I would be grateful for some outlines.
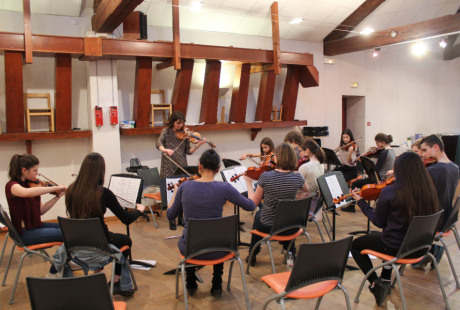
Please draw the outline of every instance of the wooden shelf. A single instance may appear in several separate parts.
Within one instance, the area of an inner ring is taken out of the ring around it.
[[[51,132],[37,132],[15,133],[10,133],[0,134],[0,142],[15,141],[26,141],[39,140],[60,139],[83,138],[92,137],[92,130],[84,130],[82,131],[73,131]]]
[[[228,123],[222,124],[205,125],[189,126],[190,129],[198,132],[207,131],[239,130],[246,129],[250,129],[254,132],[258,132],[264,128],[278,128],[300,126],[306,126],[308,121],[304,120],[305,121],[289,121],[269,122],[247,123],[238,123],[232,124]],[[120,134],[125,136],[136,135],[141,135],[160,134],[164,127],[148,127],[144,128],[120,128]]]

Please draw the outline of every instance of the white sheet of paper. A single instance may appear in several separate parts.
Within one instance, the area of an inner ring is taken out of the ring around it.
[[[325,178],[327,184],[331,194],[334,199],[343,195],[343,192],[341,188],[336,175],[332,175],[330,176]],[[337,209],[347,204],[346,200],[344,200],[340,203],[335,205]]]
[[[130,265],[132,269],[141,270],[149,270],[153,267],[149,267],[138,265],[134,263]],[[156,264],[156,260],[135,260],[137,261],[147,263],[155,266]]]
[[[378,257],[368,254],[369,258],[373,260],[376,260],[377,258]],[[347,257],[352,258],[353,257],[351,253],[352,252],[349,252],[349,256]]]
[[[231,184],[239,193],[243,193],[247,191],[247,185],[246,181],[243,177],[239,177],[238,179],[234,181],[230,181],[232,177],[239,175],[243,173],[247,170],[247,167],[243,166],[237,166],[232,169],[227,170],[223,171],[223,173],[227,182]]]
[[[10,214],[8,206],[6,203],[2,203],[1,205],[3,209],[8,215],[9,217],[10,215]],[[2,228],[6,227],[6,226],[0,223],[0,228]]]
[[[123,208],[128,208],[135,209],[136,203],[140,188],[141,179],[135,178],[120,177],[116,176],[112,176],[110,180],[109,188],[115,195],[120,197],[125,200],[122,200],[117,197],[117,199]],[[130,202],[130,203],[123,201],[126,200]]]
[[[168,186],[176,184],[179,182],[179,178],[167,178],[166,181],[166,187],[170,187]],[[174,189],[170,190],[167,190],[167,202],[168,206],[174,194]]]

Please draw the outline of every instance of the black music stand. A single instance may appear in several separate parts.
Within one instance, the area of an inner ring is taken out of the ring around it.
[[[183,175],[185,174],[184,170],[188,172],[191,175],[199,175],[199,173],[198,166],[185,166],[180,168],[178,167],[174,173],[173,176]]]
[[[240,207],[234,204],[234,214],[237,214],[239,224],[239,228],[237,236],[237,239],[238,247],[241,246],[250,246],[250,244],[245,242],[241,242],[240,233],[241,231],[245,232],[245,231],[242,227],[245,223],[240,221]],[[231,184],[231,181],[226,179],[225,175],[224,175],[223,171],[231,170],[232,169],[237,166],[229,166],[231,167],[227,167],[219,172],[221,172],[222,180],[223,178],[224,182],[230,182]],[[243,192],[246,193],[248,192]]]
[[[323,148],[324,152],[325,152],[326,158],[327,170],[330,171],[331,171],[331,165],[340,166],[338,167],[342,166],[342,164],[340,160],[337,156],[335,152],[332,150],[327,148]]]
[[[142,194],[143,188],[143,183],[144,181],[142,177],[136,175],[128,174],[114,174],[110,176],[112,177],[119,177],[126,178],[141,179],[138,191],[138,195],[136,200],[136,204],[141,203]],[[133,260],[132,255],[132,248],[131,250],[128,259],[129,264],[134,264],[146,267],[155,267],[157,266],[147,263]],[[127,233],[128,236],[130,236],[129,225],[126,225]],[[149,217],[143,212],[141,214],[142,216],[147,217],[147,221],[150,221]],[[110,180],[109,182],[109,188],[110,186]],[[126,207],[125,210],[127,209]]]
[[[335,172],[330,172],[320,176],[317,180],[323,200],[326,205],[328,211],[331,210],[333,214],[332,240],[335,241],[336,227],[336,213],[335,211],[336,207],[333,202],[333,198],[331,192],[327,183],[326,178],[332,176],[336,176],[337,179],[343,194],[347,194],[349,190],[346,182],[342,172],[338,171],[333,171]],[[349,270],[358,270],[360,269],[353,266],[346,265]]]

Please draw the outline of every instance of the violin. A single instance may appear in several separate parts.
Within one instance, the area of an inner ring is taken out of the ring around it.
[[[47,181],[43,181],[37,178],[36,178],[32,180],[26,180],[26,182],[31,188],[40,187],[47,187],[60,186],[54,182],[53,182],[45,177],[43,175],[39,174],[39,176],[43,176],[46,180],[47,179]],[[53,192],[49,193],[58,196],[60,193],[60,191],[55,191],[57,192]]]
[[[191,176],[187,178],[188,177],[183,177],[179,179],[178,183],[177,183],[179,187],[182,183],[183,183],[187,181],[200,179],[200,176],[196,175],[191,175]],[[174,188],[174,184],[172,184],[168,186],[167,190],[173,190]]]
[[[357,144],[355,143],[363,138],[361,137],[357,139],[348,143],[343,145],[344,146],[338,147],[338,148],[334,150],[334,152],[338,152],[340,149],[344,148],[346,152],[347,150],[348,152],[350,145],[355,151],[357,148]]]
[[[359,191],[355,193],[360,193],[361,197],[366,200],[369,201],[378,199],[381,192],[386,186],[392,185],[395,181],[395,177],[394,175],[390,175],[384,180],[377,184],[369,184],[362,187],[360,191]],[[333,204],[337,204],[349,197],[353,196],[352,192],[349,194],[340,196],[342,197],[333,198]]]
[[[423,162],[426,168],[427,168],[437,163],[436,159],[432,157],[431,157],[427,159],[422,160],[424,161]]]
[[[175,134],[177,139],[182,140],[188,139],[191,143],[196,144],[200,141],[202,141],[201,135],[197,132],[194,132],[190,130],[187,128],[183,128],[183,130],[176,131]],[[215,144],[210,141],[208,142],[209,141],[205,142],[208,143],[211,148],[215,148],[216,146]]]
[[[300,167],[304,164],[309,162],[310,160],[308,156],[306,156],[302,157],[301,159],[299,159],[296,167],[296,171],[298,171]]]
[[[245,175],[254,180],[259,180],[260,177],[262,173],[272,170],[271,166],[269,165],[264,165],[260,167],[249,167],[246,171],[245,173],[237,175],[231,178],[230,181],[233,182],[238,179],[242,176]]]
[[[369,158],[378,157],[381,152],[386,148],[383,147],[376,147],[372,148],[367,152],[363,154],[356,158],[353,164],[356,163],[357,159],[358,161],[360,157],[367,157]]]

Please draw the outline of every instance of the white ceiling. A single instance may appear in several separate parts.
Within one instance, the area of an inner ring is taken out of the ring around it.
[[[189,8],[196,1],[186,0],[179,0],[180,6],[180,28],[203,31],[222,32],[260,36],[271,37],[270,7],[274,0],[203,0],[204,3],[200,11],[193,11]],[[315,42],[319,42],[366,0],[278,0],[281,38],[286,39]],[[460,5],[460,0],[387,0],[354,30],[358,31],[368,27],[380,30],[456,13]],[[92,9],[93,0],[30,0],[32,13],[71,16],[75,17],[89,14]],[[135,9],[147,13],[149,25],[163,27],[172,27],[172,0],[146,0]],[[0,0],[0,10],[22,11],[22,0]],[[302,23],[294,25],[288,23],[295,18],[305,18]]]

